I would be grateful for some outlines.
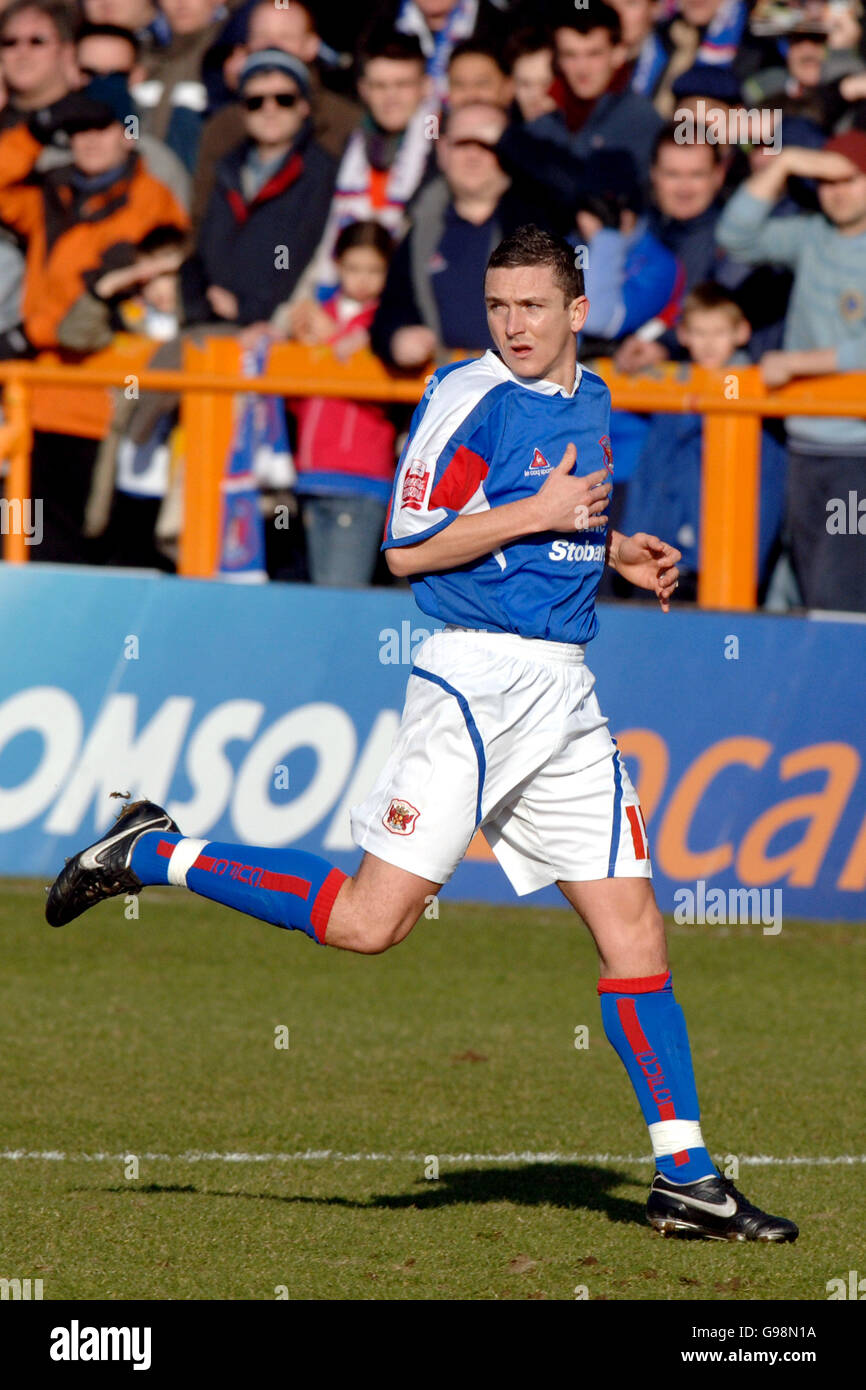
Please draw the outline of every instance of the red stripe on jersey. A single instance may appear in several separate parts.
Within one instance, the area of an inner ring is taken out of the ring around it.
[[[488,474],[489,465],[482,457],[462,444],[455,452],[441,477],[432,490],[429,503],[429,509],[446,508],[458,511],[469,501]]]
[[[632,979],[621,979],[603,978],[599,980],[597,989],[599,994],[610,992],[612,993],[639,994],[658,991],[664,987],[670,972],[648,977],[640,977]]]
[[[647,858],[647,853],[636,806],[630,805],[625,808],[630,827],[636,859],[643,860]]]
[[[310,920],[317,939],[320,943],[324,943],[328,923],[335,899],[343,883],[348,876],[337,868],[332,868],[319,890],[313,903],[310,914]]]

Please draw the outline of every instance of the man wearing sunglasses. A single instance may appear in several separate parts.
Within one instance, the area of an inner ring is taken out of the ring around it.
[[[244,325],[270,318],[278,304],[288,298],[315,251],[324,229],[334,183],[335,161],[312,139],[309,71],[303,61],[281,50],[267,49],[249,56],[241,72],[238,90],[247,138],[217,165],[216,185],[199,231],[196,255],[185,265],[182,276],[187,317],[192,323],[216,319]]]
[[[34,113],[49,107],[67,94],[73,84],[74,68],[72,18],[70,7],[61,0],[13,0],[0,17],[0,76],[8,94],[8,101],[0,116],[0,131],[14,127]]]

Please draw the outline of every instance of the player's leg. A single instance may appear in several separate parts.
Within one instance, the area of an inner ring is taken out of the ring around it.
[[[696,1085],[684,1015],[673,994],[672,979],[667,963],[664,927],[649,878],[622,877],[587,881],[560,881],[559,888],[589,928],[600,959],[599,993],[605,1034],[623,1062],[636,1093],[649,1130],[658,1170],[676,1182],[692,1182],[717,1173],[702,1138]]]
[[[797,1238],[798,1227],[787,1219],[768,1215],[749,1202],[713,1165],[701,1132],[698,1096],[685,1017],[674,996],[671,972],[667,966],[664,925],[648,878],[613,877],[599,880],[559,881],[558,886],[589,928],[598,950],[600,965],[599,991],[604,1030],[629,1075],[649,1130],[656,1168],[646,1213],[655,1228],[666,1234],[685,1233],[734,1240],[790,1241]]]
[[[368,954],[380,953],[404,938],[441,885],[367,854],[353,879],[321,857],[293,849],[260,848],[184,837],[163,809],[145,801],[126,807],[101,841],[69,859],[49,892],[45,915],[53,926],[65,925],[97,902],[122,893],[137,893],[145,886],[173,884],[277,926],[301,931],[321,943]]]
[[[524,894],[554,881],[589,927],[597,946],[601,964],[599,988],[604,1027],[631,1080],[647,1124],[657,1167],[647,1209],[650,1221],[658,1230],[691,1232],[723,1239],[791,1240],[798,1234],[795,1224],[760,1212],[717,1173],[701,1135],[699,1106],[686,1023],[674,993],[667,958],[663,920],[654,899],[647,838],[636,794],[617,750],[606,734],[608,753],[586,763],[587,744],[579,735],[522,788],[519,796],[484,823],[486,836],[517,891]],[[593,733],[593,752],[602,740]]]

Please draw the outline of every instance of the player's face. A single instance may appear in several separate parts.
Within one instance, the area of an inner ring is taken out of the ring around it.
[[[505,363],[519,377],[552,379],[569,389],[573,385],[576,356],[575,335],[584,324],[589,305],[585,295],[567,303],[562,290],[556,283],[550,266],[511,267],[488,270],[485,283],[485,299],[491,336]]]

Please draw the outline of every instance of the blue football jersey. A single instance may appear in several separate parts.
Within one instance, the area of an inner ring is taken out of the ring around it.
[[[578,365],[572,394],[548,380],[525,381],[515,376],[494,351],[488,351],[480,358],[439,368],[414,413],[396,475],[382,549],[414,544],[435,534],[461,515],[470,515],[533,495],[560,461],[569,442],[577,448],[576,476],[613,467],[609,435],[610,393],[602,378]],[[414,575],[409,579],[417,602],[424,612],[449,624],[568,643],[586,643],[597,631],[595,600],[604,565],[606,528],[580,532],[531,535],[506,544],[502,549],[452,570]]]

